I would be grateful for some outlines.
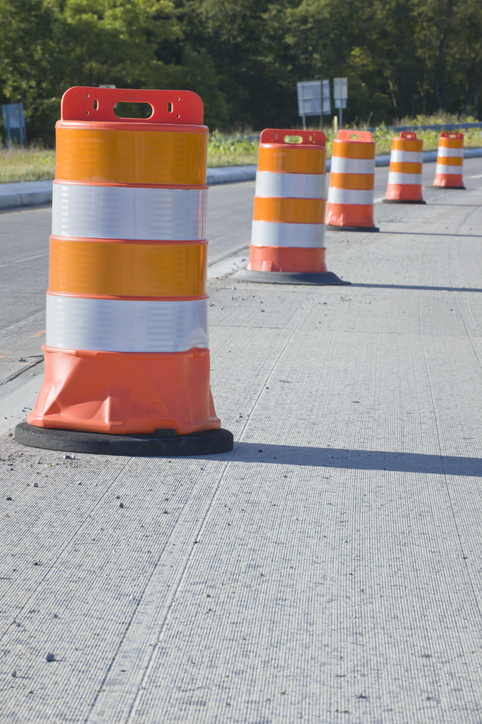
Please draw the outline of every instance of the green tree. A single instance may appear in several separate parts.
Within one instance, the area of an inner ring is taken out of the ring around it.
[[[71,86],[109,84],[130,88],[189,88],[206,95],[208,115],[212,111],[212,121],[219,117],[221,126],[227,121],[227,106],[217,86],[218,80],[212,63],[207,54],[183,48],[180,63],[170,57],[167,63],[158,56],[163,44],[182,43],[182,32],[173,3],[169,0],[0,0],[0,86],[4,102],[24,102],[29,135],[49,142],[53,141],[54,123],[59,116],[61,95]]]
[[[228,102],[231,124],[240,128],[283,124],[296,114],[296,91],[289,76],[290,50],[285,40],[286,30],[284,21],[280,23],[284,9],[293,5],[287,0],[283,0],[273,3],[261,0],[176,0],[185,37],[193,48],[203,48],[211,57],[220,80],[220,87]]]
[[[470,113],[477,115],[480,111],[480,89],[482,82],[482,3],[478,0],[464,0],[464,2],[458,2],[454,10],[454,22],[452,42],[447,64],[451,88],[451,104],[457,103],[457,112]]]
[[[478,0],[370,0],[261,0],[0,0],[0,92],[4,101],[25,103],[29,131],[40,138],[52,133],[62,93],[72,85],[114,84],[120,87],[192,89],[204,99],[206,124],[215,129],[298,125],[296,81],[348,76],[349,99],[345,122],[387,123],[406,115],[429,114],[442,109],[455,113],[480,113],[482,73],[482,3]]]

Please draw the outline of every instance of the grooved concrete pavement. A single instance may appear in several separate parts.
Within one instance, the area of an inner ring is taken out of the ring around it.
[[[0,388],[0,722],[244,724],[317,723],[480,723],[482,716],[482,525],[482,462],[480,450],[482,395],[482,178],[473,178],[465,191],[427,191],[427,206],[376,206],[380,234],[327,232],[328,268],[354,283],[349,287],[283,287],[235,282],[227,276],[211,280],[209,289],[213,396],[223,425],[235,433],[233,453],[189,460],[153,460],[72,456],[20,447],[7,434],[33,403],[43,373],[41,364]]]

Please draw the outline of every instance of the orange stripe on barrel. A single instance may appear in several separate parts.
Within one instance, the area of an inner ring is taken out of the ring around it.
[[[393,138],[392,150],[419,152],[423,151],[423,140],[419,139],[415,140],[409,140],[401,138]]]
[[[363,190],[372,190],[374,187],[374,174],[361,174],[339,173],[332,173],[330,175],[330,187],[334,187],[342,189]]]
[[[449,166],[458,166],[463,167],[463,157],[448,157],[439,155],[437,161],[439,164]]]
[[[441,136],[439,140],[439,146],[447,148],[464,148],[464,138],[459,139],[449,138]]]
[[[326,165],[326,152],[325,148],[300,148],[295,145],[291,148],[285,145],[264,144],[259,147],[258,170],[281,173],[291,173],[324,174]]]
[[[178,184],[191,185],[202,185],[206,184],[207,133],[188,133],[137,131],[124,130],[118,131],[103,129],[86,129],[57,127],[56,180],[90,183],[153,184],[167,184],[171,187]]]
[[[394,162],[390,162],[390,171],[393,172],[412,174],[420,174],[422,171],[422,163]]]
[[[254,203],[254,214],[253,219],[256,221],[264,221],[290,223],[299,223],[324,224],[325,204],[325,200],[321,199],[308,199],[260,197],[255,196]]]
[[[49,290],[53,292],[101,296],[146,297],[187,297],[204,295],[206,291],[207,243],[181,244],[153,244],[105,243],[101,241],[73,241],[51,236],[50,241],[50,267]]]
[[[375,154],[375,142],[342,141],[335,139],[333,145],[333,156],[339,156],[344,158],[361,159],[373,159]]]

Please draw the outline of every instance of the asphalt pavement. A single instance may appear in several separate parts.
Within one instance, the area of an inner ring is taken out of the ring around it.
[[[424,165],[424,205],[382,205],[388,168],[377,169],[375,218],[379,234],[326,231],[328,269],[353,283],[348,287],[312,287],[238,283],[227,273],[247,260],[254,182],[210,188],[208,216],[211,374],[214,402],[223,426],[235,433],[232,453],[188,459],[145,459],[66,454],[19,446],[11,436],[34,402],[42,380],[43,305],[47,279],[50,208],[0,213],[0,297],[2,301],[0,364],[0,723],[69,722],[88,724],[224,724],[361,723],[374,724],[479,724],[482,720],[482,458],[480,449],[482,397],[482,159],[465,159],[466,191],[433,190],[434,164]]]

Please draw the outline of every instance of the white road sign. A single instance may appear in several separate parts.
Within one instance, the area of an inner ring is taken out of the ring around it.
[[[331,114],[330,90],[330,84],[327,79],[322,81],[317,81],[297,82],[297,89],[299,114],[303,119],[303,123],[305,126],[305,117],[316,115],[327,115]]]
[[[348,91],[348,87],[347,78],[334,78],[333,83],[334,91],[333,89],[334,102],[335,108],[340,109],[346,109],[347,105]]]

